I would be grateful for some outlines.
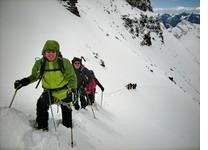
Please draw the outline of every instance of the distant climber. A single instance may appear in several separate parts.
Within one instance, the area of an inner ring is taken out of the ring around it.
[[[136,89],[137,88],[137,84],[135,83],[130,83],[126,85],[126,86],[128,90],[132,89]]]

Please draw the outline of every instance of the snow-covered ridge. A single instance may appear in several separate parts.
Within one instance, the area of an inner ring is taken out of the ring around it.
[[[183,36],[185,36],[191,32],[195,32],[193,33],[194,35],[192,36],[194,36],[199,39],[200,39],[200,26],[196,24],[193,24],[185,20],[182,20],[176,27],[169,29],[167,29],[171,32],[173,32],[174,36],[179,39],[180,38]],[[199,42],[198,40],[197,42]]]
[[[174,7],[172,8],[153,8],[154,12],[157,13],[162,14],[166,13],[173,14],[177,14],[185,12],[189,13],[193,13],[200,14],[200,7]]]

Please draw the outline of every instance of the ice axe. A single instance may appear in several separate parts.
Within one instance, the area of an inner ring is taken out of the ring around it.
[[[86,62],[85,58],[82,56],[81,55],[81,60],[84,60]]]

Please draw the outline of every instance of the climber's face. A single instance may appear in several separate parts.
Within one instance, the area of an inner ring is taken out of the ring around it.
[[[56,52],[51,50],[52,51],[46,51],[44,57],[45,55],[45,59],[46,57],[48,61],[54,61],[56,59],[57,53]]]
[[[74,64],[75,69],[79,69],[81,65],[79,61],[75,61]]]

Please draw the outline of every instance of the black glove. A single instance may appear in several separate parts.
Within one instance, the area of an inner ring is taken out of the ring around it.
[[[23,87],[23,86],[27,86],[30,82],[29,78],[24,78],[20,80],[16,80],[14,84],[14,88],[18,90],[19,89]]]
[[[77,91],[77,89],[72,88],[71,91],[71,93],[72,91],[75,95]]]
[[[79,105],[78,98],[76,94],[77,93],[75,93],[71,91],[71,93],[70,91],[68,95],[69,97],[71,103],[72,101],[72,105],[73,104],[75,109],[78,110],[79,110],[80,106]]]
[[[76,89],[73,89],[72,87],[71,91],[68,91],[68,96],[70,100],[70,101],[74,102],[72,101],[76,101]]]
[[[101,91],[103,92],[104,91],[104,87],[102,86],[100,86]]]

